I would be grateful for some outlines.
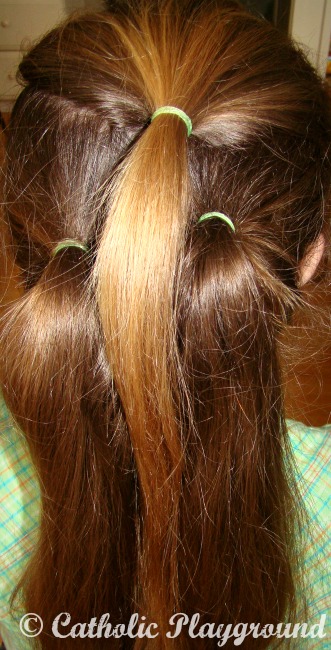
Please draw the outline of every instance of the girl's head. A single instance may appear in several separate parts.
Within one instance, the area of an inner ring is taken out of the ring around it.
[[[154,645],[159,649],[171,644],[164,632],[172,612],[201,613],[201,621],[274,623],[287,616],[295,604],[293,493],[285,452],[287,444],[281,392],[277,338],[300,295],[300,286],[312,274],[324,245],[330,180],[330,113],[323,85],[300,51],[269,24],[248,14],[235,1],[185,2],[164,0],[116,6],[106,13],[78,15],[50,33],[25,56],[19,70],[25,87],[15,105],[9,130],[6,179],[6,213],[26,291],[8,315],[2,338],[5,354],[2,382],[7,402],[27,438],[40,481],[43,507],[40,540],[22,583],[27,610],[41,613],[46,633],[56,613],[69,610],[75,623],[109,611],[114,623],[125,622],[134,611],[158,623],[161,632]],[[192,134],[175,114],[150,117],[164,104],[181,108],[193,122]],[[90,252],[68,247],[52,257],[53,246],[67,237],[86,243]],[[200,215],[212,211],[224,212],[234,223],[235,232],[220,218],[199,221]],[[184,635],[177,639],[177,648],[193,648],[195,642]],[[267,648],[269,639],[248,640],[246,647]],[[58,640],[41,636],[43,648],[58,648]],[[145,640],[135,640],[134,648],[144,647]],[[69,638],[60,647],[71,648]]]

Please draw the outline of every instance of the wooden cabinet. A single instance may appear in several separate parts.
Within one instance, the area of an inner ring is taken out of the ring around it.
[[[24,0],[0,0],[0,110],[8,113],[20,89],[16,81],[16,70],[23,53],[34,42],[69,14],[71,10],[81,8],[102,8],[102,0],[38,0],[31,2]]]

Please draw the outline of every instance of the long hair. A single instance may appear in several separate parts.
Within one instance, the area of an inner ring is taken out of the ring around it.
[[[245,12],[235,2],[162,2],[118,3],[109,12],[77,15],[45,36],[24,58],[19,73],[25,86],[16,102],[8,132],[5,198],[6,215],[25,291],[7,314],[1,340],[3,355],[1,382],[7,404],[27,440],[40,485],[41,518],[38,542],[17,590],[23,593],[25,610],[38,613],[45,623],[39,646],[51,650],[77,647],[76,638],[55,639],[50,628],[58,612],[70,612],[72,625],[108,613],[113,626],[127,622],[134,612],[159,626],[157,638],[79,639],[79,647],[168,648],[215,648],[216,639],[167,638],[168,621],[175,612],[200,615],[200,624],[275,623],[289,619],[295,610],[298,555],[296,505],[282,395],[278,340],[289,314],[300,300],[298,264],[325,226],[330,179],[330,114],[324,86],[301,52],[270,24]],[[174,115],[163,115],[151,121],[152,112],[164,105],[180,106],[192,119],[193,131],[189,138],[184,122]],[[54,245],[68,236],[86,243],[90,252],[68,247],[52,257]],[[201,214],[216,210],[227,214],[234,223],[235,233],[219,218],[198,222]],[[256,650],[270,646],[269,638],[247,639],[243,645]]]

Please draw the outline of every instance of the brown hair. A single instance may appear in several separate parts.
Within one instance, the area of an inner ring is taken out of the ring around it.
[[[278,337],[293,307],[300,301],[297,270],[304,253],[325,226],[330,179],[330,115],[322,83],[297,47],[269,24],[245,12],[235,2],[163,2],[120,4],[106,13],[77,15],[44,37],[24,58],[19,70],[25,86],[15,106],[9,130],[7,152],[6,213],[26,291],[9,312],[1,339],[5,357],[1,381],[8,406],[26,437],[39,478],[42,500],[41,537],[21,583],[26,610],[40,614],[45,624],[39,643],[48,650],[77,647],[76,639],[54,639],[50,628],[56,614],[68,610],[73,624],[109,612],[112,624],[126,622],[134,611],[158,623],[161,634],[155,639],[126,639],[123,648],[207,648],[216,646],[216,639],[167,638],[168,620],[174,612],[200,613],[200,623],[278,623],[295,612],[297,525],[294,515],[295,498],[281,390]],[[149,121],[156,108],[171,104],[185,110],[194,124],[189,139],[184,122],[171,114]],[[53,245],[68,236],[88,243],[90,253],[68,247],[52,259]],[[235,222],[235,233],[220,219],[197,222],[201,214],[211,210],[223,211]],[[120,639],[79,640],[79,647],[122,647]],[[248,639],[244,648],[268,648],[270,638]]]

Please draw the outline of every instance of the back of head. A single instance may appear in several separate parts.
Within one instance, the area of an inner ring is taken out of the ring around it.
[[[165,632],[173,612],[199,613],[201,623],[275,623],[288,617],[295,608],[295,523],[292,518],[294,496],[286,458],[287,438],[280,385],[278,335],[299,298],[298,267],[306,251],[324,229],[330,181],[330,115],[322,83],[300,52],[269,24],[246,13],[237,3],[216,1],[210,3],[162,1],[119,5],[106,13],[78,15],[50,33],[26,55],[19,69],[25,85],[12,114],[7,151],[6,211],[25,285],[24,294],[11,311],[1,337],[6,356],[1,380],[8,405],[27,438],[40,481],[43,506],[40,541],[22,582],[27,610],[40,613],[44,622],[42,648],[71,648],[75,640],[48,637],[55,614],[68,610],[74,623],[109,612],[114,625],[128,620],[134,611],[159,624],[158,638],[125,640],[125,647],[174,647]],[[155,110],[166,105],[179,107],[192,119],[193,131],[189,138],[185,123],[174,114],[163,114],[150,121]],[[215,647],[215,639],[194,640],[182,633],[175,648]],[[52,257],[53,246],[68,237],[87,244],[90,253],[68,247]],[[198,220],[200,216],[216,210],[231,218],[235,232],[221,219]],[[268,648],[269,638],[247,639],[243,647]],[[97,648],[116,646],[117,639],[97,640]],[[86,648],[94,641],[85,638],[79,647]]]

